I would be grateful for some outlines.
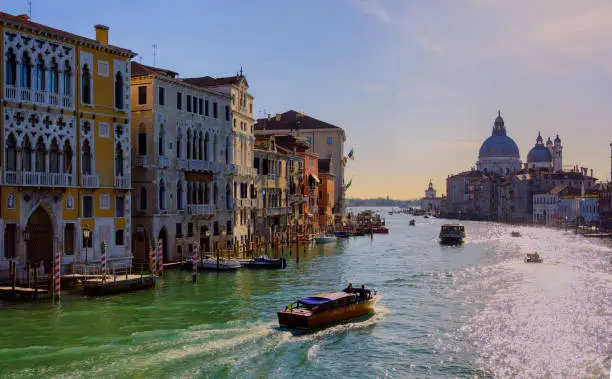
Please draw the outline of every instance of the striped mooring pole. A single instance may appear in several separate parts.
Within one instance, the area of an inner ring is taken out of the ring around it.
[[[198,257],[199,243],[195,242],[193,246],[192,259],[193,282],[194,283],[196,283],[197,279],[197,261]]]
[[[160,238],[157,243],[157,263],[158,275],[162,277],[163,271],[163,242]]]
[[[58,300],[60,300],[61,294],[61,254],[60,252],[56,252],[55,256],[54,267],[54,298]]]
[[[104,282],[106,278],[107,270],[107,260],[106,251],[107,245],[105,241],[103,240],[101,244],[101,267],[102,281]]]
[[[150,258],[149,261],[150,271],[152,275],[156,275],[156,257],[157,255],[156,248],[157,247],[153,246],[150,251],[149,258]]]

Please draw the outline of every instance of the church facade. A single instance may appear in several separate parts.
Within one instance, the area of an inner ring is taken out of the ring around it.
[[[481,146],[479,153],[478,160],[476,164],[478,170],[487,173],[495,173],[501,175],[508,175],[520,171],[522,168],[518,146],[507,134],[504,121],[499,110],[498,115],[495,120],[491,136],[486,139]]]

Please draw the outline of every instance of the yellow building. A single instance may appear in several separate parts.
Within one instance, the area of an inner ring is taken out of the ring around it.
[[[131,264],[130,233],[130,61],[135,55],[132,51],[108,44],[108,27],[95,25],[96,39],[89,39],[32,22],[27,15],[15,16],[0,12],[1,81],[0,86],[2,99],[0,136],[3,140],[0,186],[1,201],[0,218],[1,236],[0,271],[6,269],[9,259],[17,262],[18,276],[25,275],[24,268],[29,262],[48,272],[55,253],[62,252],[63,270],[81,271],[86,265],[99,267],[101,243],[106,241],[110,264]]]

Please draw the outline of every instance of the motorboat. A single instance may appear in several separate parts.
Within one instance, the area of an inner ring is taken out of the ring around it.
[[[427,215],[422,216],[426,219],[427,219],[430,217]]]
[[[340,322],[345,321],[369,314],[374,312],[375,304],[382,297],[375,291],[363,288],[355,289],[350,287],[341,292],[327,292],[308,297],[303,298],[287,306],[285,310],[277,313],[280,327],[295,329],[310,330],[323,328]]]
[[[527,263],[542,263],[543,261],[543,260],[536,251],[535,253],[528,253],[524,259],[524,262]]]
[[[409,225],[411,226],[415,226],[415,221],[416,220],[412,219],[409,221]]]
[[[287,265],[285,257],[277,258],[270,258],[264,255],[262,255],[251,260],[243,265],[248,268],[263,269],[282,268],[286,268]]]
[[[240,262],[235,260],[228,259],[219,257],[217,258],[209,256],[206,256],[198,261],[198,269],[209,270],[226,271],[230,271],[238,269],[242,266]]]
[[[512,237],[521,237],[521,233],[518,231],[512,231],[511,234]]]
[[[325,234],[327,235],[323,235],[315,237],[315,242],[318,244],[322,244],[329,243],[337,241],[337,237],[334,235],[329,235]]]
[[[465,229],[464,225],[458,224],[444,224],[441,228],[439,235],[439,240],[440,238],[441,243],[450,244],[459,244],[463,242],[463,240],[466,236]]]
[[[335,236],[339,238],[348,238],[350,236],[350,232],[348,231],[338,231],[334,233]]]

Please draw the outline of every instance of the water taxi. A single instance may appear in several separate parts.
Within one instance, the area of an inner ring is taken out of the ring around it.
[[[512,231],[511,234],[512,237],[521,237],[521,233],[518,231]]]
[[[464,238],[466,237],[465,228],[462,224],[446,224],[442,225],[440,233],[439,238],[442,243],[453,244],[457,244],[462,243]]]
[[[409,225],[411,226],[415,226],[415,220],[413,219],[409,221]]]
[[[333,242],[337,241],[337,237],[334,235],[323,235],[315,237],[315,243],[320,244],[330,243]]]
[[[524,259],[524,262],[527,263],[542,263],[543,261],[543,260],[536,251],[535,253],[528,253]]]
[[[242,266],[239,261],[222,258],[220,257],[216,258],[209,256],[205,256],[204,258],[199,260],[197,264],[198,269],[208,270],[225,271],[232,271],[238,269]]]
[[[285,308],[285,310],[277,313],[280,326],[291,329],[296,329],[309,330],[322,328],[328,326],[365,315],[373,313],[376,302],[381,298],[376,292],[365,288],[354,289],[349,286],[345,291],[339,292],[329,292],[303,298]]]
[[[279,258],[270,258],[265,255],[262,255],[251,260],[243,264],[244,266],[248,268],[263,269],[286,268],[287,264],[286,262],[286,258],[283,257]]]

